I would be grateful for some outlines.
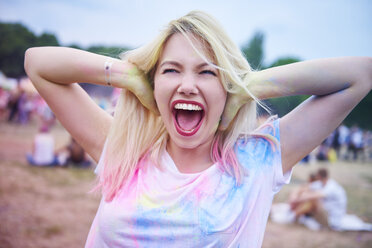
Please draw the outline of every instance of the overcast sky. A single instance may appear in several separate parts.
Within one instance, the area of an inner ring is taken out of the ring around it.
[[[179,17],[194,9],[206,11],[216,17],[231,37],[240,47],[248,41],[257,30],[263,31],[265,35],[265,62],[270,63],[278,57],[287,56],[296,56],[302,59],[309,59],[326,57],[360,55],[372,56],[372,0],[310,0],[306,1],[294,0],[229,0],[186,0],[182,1],[172,0],[140,0],[136,1],[121,0],[0,0],[0,22],[21,22],[35,33],[50,32],[55,34],[62,45],[69,45],[73,43],[85,47],[98,44],[137,47],[151,40],[158,32],[164,26],[171,20]]]

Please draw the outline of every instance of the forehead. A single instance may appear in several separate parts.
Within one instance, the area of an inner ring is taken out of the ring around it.
[[[167,41],[164,46],[162,53],[159,59],[160,64],[164,60],[169,60],[167,59],[176,60],[188,60],[201,61],[205,62],[205,59],[212,63],[215,63],[214,55],[208,43],[195,35],[188,33],[185,35],[180,33],[176,33],[171,36]]]

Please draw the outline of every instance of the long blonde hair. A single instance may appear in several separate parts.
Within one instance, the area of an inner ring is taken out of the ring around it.
[[[247,88],[247,84],[251,68],[238,47],[228,37],[214,18],[205,13],[198,11],[193,11],[185,16],[170,22],[154,41],[140,48],[125,53],[122,58],[134,64],[146,74],[153,87],[156,66],[165,44],[174,33],[182,33],[192,43],[187,34],[192,34],[205,44],[214,57],[216,66],[220,71],[220,79],[226,91],[233,94],[239,87],[251,96],[252,100],[244,104],[226,131],[218,130],[215,135],[211,151],[211,157],[214,162],[218,162],[222,169],[235,178],[238,184],[241,180],[244,172],[236,159],[234,151],[234,145],[239,136],[249,134],[256,126],[256,99]],[[100,182],[106,201],[110,201],[116,196],[124,182],[129,180],[136,172],[139,161],[147,156],[157,164],[161,154],[166,146],[168,135],[161,117],[157,116],[144,107],[134,95],[127,90],[123,89],[116,107],[112,126],[108,135],[103,171],[100,175]],[[196,51],[202,56],[202,52]]]

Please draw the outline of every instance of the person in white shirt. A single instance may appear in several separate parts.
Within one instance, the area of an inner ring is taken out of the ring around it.
[[[48,166],[55,165],[57,164],[56,157],[54,151],[54,138],[50,132],[49,133],[49,128],[47,124],[42,124],[38,133],[35,135],[32,148],[32,152],[31,154],[27,154],[27,160],[31,165],[40,166]]]
[[[303,215],[310,215],[321,224],[325,227],[337,230],[341,223],[342,218],[346,214],[347,204],[347,197],[345,191],[342,186],[333,179],[329,178],[329,174],[327,169],[322,168],[317,171],[317,180],[311,183],[305,192],[300,195],[296,199],[292,199],[292,203],[297,205],[294,211],[296,215],[296,219]]]

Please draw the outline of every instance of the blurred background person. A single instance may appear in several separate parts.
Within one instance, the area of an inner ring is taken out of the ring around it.
[[[64,166],[66,167],[71,165],[77,167],[89,167],[92,163],[90,159],[87,157],[86,153],[82,147],[76,142],[76,140],[71,137],[70,142],[68,145],[59,150],[58,149],[57,155],[58,159],[58,163],[60,166]]]
[[[32,153],[28,153],[26,156],[27,160],[30,165],[39,166],[52,166],[57,164],[58,163],[54,152],[54,139],[52,135],[49,131],[49,127],[47,124],[43,123],[40,128],[38,133],[35,135],[33,144],[32,149]]]

